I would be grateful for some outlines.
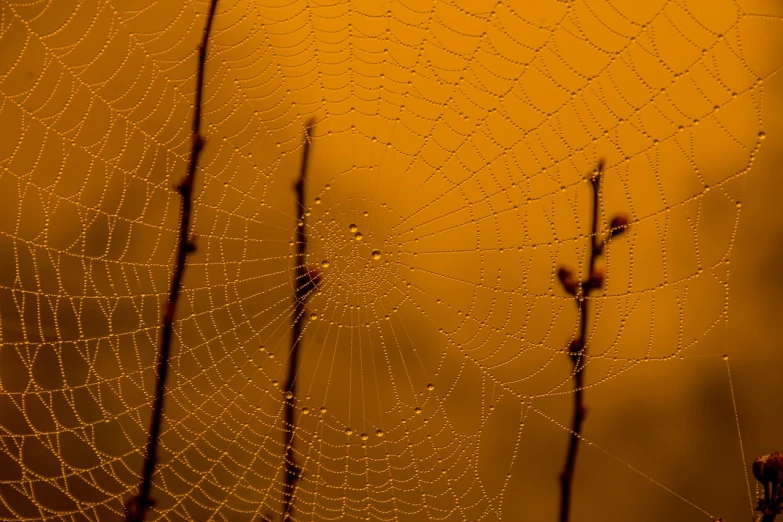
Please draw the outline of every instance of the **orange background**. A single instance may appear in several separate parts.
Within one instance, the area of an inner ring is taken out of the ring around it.
[[[586,177],[604,157],[598,229],[602,236],[614,214],[630,216],[628,233],[611,241],[598,266],[607,273],[605,289],[589,297],[585,442],[577,465],[572,520],[748,520],[758,492],[746,470],[757,455],[783,449],[783,418],[779,415],[781,279],[780,157],[783,144],[781,62],[783,10],[778,2],[482,2],[220,2],[209,47],[204,106],[205,147],[197,175],[193,229],[198,249],[189,259],[177,322],[152,519],[257,520],[281,510],[284,383],[290,349],[296,204],[293,188],[301,160],[304,123],[315,115],[306,197],[309,265],[326,263],[318,293],[309,300],[298,378],[295,450],[305,469],[294,504],[296,520],[555,520],[572,402],[571,363],[563,352],[576,331],[577,309],[558,283],[556,270],[567,265],[584,278],[591,197]],[[159,325],[173,260],[180,202],[173,187],[184,174],[189,151],[196,58],[207,3],[113,1],[2,2],[0,15],[0,519],[120,519],[123,501],[136,492],[149,423]]]

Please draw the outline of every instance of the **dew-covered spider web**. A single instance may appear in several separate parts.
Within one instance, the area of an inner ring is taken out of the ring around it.
[[[729,275],[746,183],[765,144],[765,89],[781,64],[782,5],[769,1],[554,1],[220,0],[209,45],[203,122],[206,144],[197,172],[192,232],[198,249],[189,257],[177,317],[150,520],[281,520],[288,441],[302,472],[295,485],[291,520],[553,520],[572,407],[573,367],[566,352],[578,329],[578,308],[556,278],[561,266],[586,279],[591,203],[588,178],[601,158],[606,162],[599,195],[598,236],[604,238],[613,215],[629,216],[628,232],[609,241],[598,263],[606,285],[586,299],[588,343],[584,364],[588,413],[575,485],[574,520],[750,520],[753,491],[743,471],[740,422],[724,355],[742,349],[728,345]],[[207,8],[206,1],[4,0],[0,10],[0,520],[118,520],[137,489],[150,420],[160,325],[174,261],[180,204],[174,185],[183,178],[190,148],[197,54]],[[700,487],[677,479],[694,472],[675,457],[712,443],[690,440],[703,426],[696,417],[653,452],[637,450],[661,443],[639,429],[643,407],[623,406],[622,396],[658,397],[664,412],[686,407],[675,376],[687,382],[714,378],[719,408],[723,445],[713,480],[699,474]],[[294,188],[302,158],[305,124],[314,115],[305,196],[307,267],[316,282],[307,301],[296,382],[295,425],[284,425],[285,392],[294,320],[295,269],[298,210]]]

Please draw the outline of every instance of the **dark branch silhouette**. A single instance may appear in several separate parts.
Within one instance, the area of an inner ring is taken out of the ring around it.
[[[572,271],[561,267],[558,272],[558,277],[566,292],[573,296],[579,313],[579,334],[570,344],[568,354],[574,366],[574,410],[572,419],[571,432],[565,463],[560,478],[561,492],[559,521],[565,522],[569,521],[574,474],[583,425],[587,412],[584,402],[584,375],[587,346],[586,340],[587,326],[587,304],[586,299],[593,291],[603,287],[604,275],[595,269],[596,260],[603,253],[605,245],[611,238],[624,232],[628,225],[628,218],[618,215],[611,220],[609,235],[597,244],[597,228],[600,178],[603,173],[604,163],[601,159],[591,179],[592,196],[592,209],[590,239],[590,248],[588,254],[588,279],[584,281],[575,281]]]
[[[166,379],[168,371],[175,313],[188,254],[195,250],[195,245],[189,237],[189,228],[192,215],[192,194],[197,163],[205,141],[201,133],[201,120],[205,63],[207,55],[207,45],[218,0],[211,0],[201,43],[198,50],[198,64],[191,150],[186,176],[177,188],[181,198],[180,228],[176,253],[176,260],[170,288],[169,297],[163,319],[160,347],[157,370],[157,378],[151,424],[140,486],[138,495],[130,499],[125,506],[127,522],[142,522],[146,519],[147,510],[155,504],[150,495],[153,475],[157,461],[157,448],[161,427]]]
[[[306,301],[319,282],[320,272],[314,268],[309,270],[306,264],[307,244],[305,202],[305,186],[310,148],[310,132],[315,122],[312,118],[306,125],[303,148],[303,156],[299,178],[294,187],[297,195],[297,212],[296,247],[293,300],[294,308],[288,375],[285,387],[286,399],[284,418],[284,433],[286,433],[284,490],[283,505],[283,520],[290,518],[293,502],[294,491],[301,472],[294,453],[294,442],[296,386],[296,376],[298,371],[302,332],[304,326]]]

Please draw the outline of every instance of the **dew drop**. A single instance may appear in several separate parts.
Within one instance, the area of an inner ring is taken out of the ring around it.
[[[729,358],[728,354],[724,354],[723,356],[723,360],[728,360]]]
[[[435,387],[434,384],[430,383],[426,385],[426,387],[428,391],[433,391]]]
[[[422,409],[420,407],[417,407],[413,409],[415,414],[420,414],[422,413]]]
[[[323,268],[328,268],[329,266],[329,262],[327,260],[323,260],[321,264],[322,264]]]
[[[290,391],[289,391],[285,393],[285,398],[288,399],[292,399],[293,397],[293,393]]]
[[[321,412],[319,413],[323,413],[322,414],[327,412],[327,408],[324,406],[322,406],[319,411]]]
[[[358,227],[357,225],[352,223],[353,224],[350,224],[348,228],[349,228],[350,231],[355,233],[356,232],[358,231]]]
[[[363,214],[366,218],[367,217],[369,216],[369,212],[368,211],[364,211]]]
[[[384,433],[382,429],[377,429],[376,432],[376,436],[380,438],[381,437],[383,437]]]
[[[351,435],[354,433],[352,428],[349,427],[345,429],[345,433],[350,436]]]
[[[314,199],[316,204],[321,204],[321,199],[322,198],[318,197]]]
[[[354,237],[355,237],[356,241],[361,241],[363,240],[363,236],[361,232],[357,232]]]
[[[760,140],[764,140],[766,137],[766,136],[765,132],[761,131],[763,132],[759,132],[758,136]]]
[[[276,387],[279,385],[279,381],[275,379],[276,380],[272,380],[272,385]]]
[[[310,411],[308,407],[303,407],[302,412],[304,415],[308,415],[310,412]]]
[[[310,317],[311,320],[317,320],[318,318],[318,314],[316,313],[312,313]]]
[[[360,438],[364,441],[368,440],[369,437],[367,433],[361,433]]]
[[[376,249],[377,250],[373,250],[371,255],[374,260],[380,260],[381,258],[381,253],[380,251]]]
[[[325,184],[325,189],[328,190],[332,189],[331,188],[331,187],[328,183],[326,186]]]

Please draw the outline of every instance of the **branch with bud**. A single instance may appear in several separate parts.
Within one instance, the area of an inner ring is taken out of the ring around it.
[[[195,242],[190,236],[190,226],[193,204],[192,197],[197,165],[204,146],[204,139],[201,133],[201,119],[207,46],[217,6],[217,0],[211,0],[198,52],[198,61],[191,148],[186,177],[177,187],[177,191],[181,197],[180,223],[175,258],[175,262],[168,299],[162,321],[161,342],[157,365],[155,393],[151,423],[143,468],[138,494],[127,501],[124,507],[127,522],[143,522],[149,509],[155,505],[154,501],[151,497],[152,479],[157,462],[157,449],[161,428],[164,403],[164,395],[170,358],[174,318],[183,280],[187,257],[196,250]]]
[[[322,278],[323,273],[319,267],[306,264],[307,247],[305,186],[310,147],[310,132],[315,123],[311,118],[305,129],[303,157],[299,178],[294,186],[297,196],[297,213],[296,248],[294,276],[292,332],[287,383],[285,387],[286,399],[284,417],[285,448],[284,455],[284,465],[283,520],[290,519],[296,484],[302,473],[301,466],[296,462],[294,450],[295,407],[296,393],[296,376],[298,371],[300,347],[306,312],[306,301],[316,289]]]
[[[586,280],[578,280],[570,269],[561,266],[557,272],[557,277],[566,293],[574,298],[579,314],[579,334],[569,345],[567,352],[574,365],[574,411],[571,430],[571,436],[563,470],[560,476],[561,489],[560,512],[559,522],[568,522],[570,514],[571,495],[576,461],[583,423],[587,412],[584,402],[584,364],[586,353],[586,332],[587,306],[584,301],[594,291],[603,288],[605,277],[604,272],[595,268],[596,260],[604,251],[610,240],[624,233],[630,224],[626,215],[616,215],[610,220],[608,233],[597,242],[597,230],[599,187],[600,178],[603,173],[604,163],[601,159],[591,179],[593,199],[588,270],[589,275]]]

